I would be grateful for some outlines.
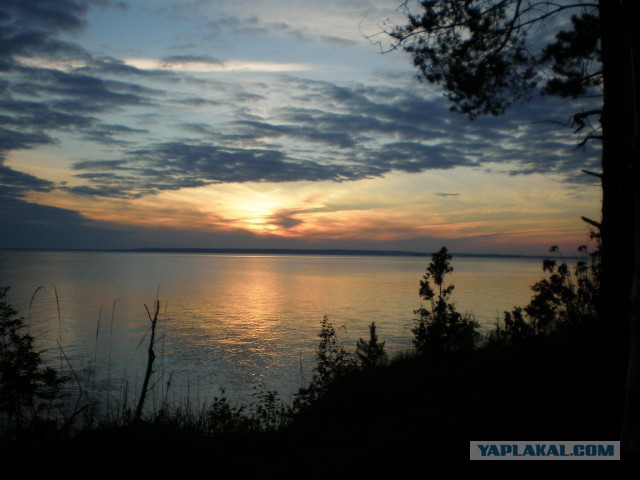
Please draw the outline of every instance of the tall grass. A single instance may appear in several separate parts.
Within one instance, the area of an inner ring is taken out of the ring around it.
[[[251,404],[240,405],[240,397],[231,402],[223,389],[209,402],[209,390],[202,399],[199,377],[194,390],[188,377],[185,397],[179,397],[173,385],[175,380],[174,373],[166,371],[165,354],[165,322],[160,321],[160,302],[156,300],[154,310],[145,307],[150,324],[150,331],[145,332],[131,355],[150,337],[147,353],[148,363],[140,386],[136,382],[132,385],[124,370],[119,382],[115,382],[113,355],[117,299],[112,304],[107,340],[106,391],[99,388],[99,359],[100,343],[104,335],[102,307],[98,311],[91,359],[85,371],[80,372],[66,352],[63,342],[62,310],[59,293],[54,286],[58,332],[56,340],[61,374],[65,375],[66,384],[59,408],[49,410],[46,414],[46,420],[55,426],[58,435],[73,436],[82,432],[124,427],[136,421],[188,429],[210,435],[220,435],[228,433],[259,432],[276,428],[287,423],[288,408],[279,398],[276,391],[269,391],[262,387],[254,392]],[[45,287],[38,287],[32,296],[29,306],[29,319],[36,295]],[[119,390],[114,392],[115,384],[120,384]],[[0,434],[0,441],[7,439]],[[146,401],[147,397],[153,398],[151,402]],[[156,337],[156,327],[160,333]]]

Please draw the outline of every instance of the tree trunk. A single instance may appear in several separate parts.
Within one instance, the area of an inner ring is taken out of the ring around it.
[[[640,275],[640,242],[636,241],[635,251],[634,274],[633,286],[631,298],[630,348],[626,384],[624,420],[623,420],[622,443],[624,453],[628,456],[636,458],[640,457],[640,414],[639,410],[640,394]],[[635,190],[635,199],[636,213],[635,217],[636,239],[640,238],[640,190]]]
[[[604,82],[604,95],[602,120],[603,138],[602,164],[603,170],[602,185],[603,189],[602,224],[602,296],[600,311],[610,323],[606,327],[618,329],[626,338],[628,310],[632,279],[634,224],[633,200],[630,165],[631,154],[627,131],[630,125],[625,114],[625,102],[629,103],[629,98],[626,94],[625,69],[629,62],[628,54],[624,46],[624,35],[621,28],[621,9],[617,2],[609,0],[600,0],[600,16],[601,20]]]
[[[640,458],[640,180],[640,125],[640,33],[633,19],[634,11],[628,0],[624,3],[627,8],[625,30],[629,47],[630,67],[628,71],[628,83],[631,96],[628,103],[633,127],[630,139],[630,144],[632,152],[631,163],[631,176],[633,180],[635,215],[635,249],[634,270],[630,307],[630,347],[626,389],[625,417],[622,440],[626,454],[635,458]]]
[[[614,342],[623,348],[629,345],[624,416],[622,430],[622,450],[628,455],[637,456],[640,452],[640,416],[638,411],[640,399],[640,368],[638,361],[640,308],[639,301],[640,280],[638,270],[640,266],[640,227],[636,226],[640,218],[638,183],[638,153],[634,146],[634,138],[638,137],[637,114],[637,81],[634,77],[633,43],[637,43],[636,25],[630,25],[635,17],[631,1],[600,0],[604,83],[604,96],[602,126],[603,130],[603,158],[602,285],[599,311],[604,329],[613,328]]]

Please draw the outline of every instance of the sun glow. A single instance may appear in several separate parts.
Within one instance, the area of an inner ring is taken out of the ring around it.
[[[254,236],[302,240],[317,244],[321,242],[388,242],[427,239],[446,242],[450,239],[489,250],[497,245],[501,248],[518,245],[544,250],[551,244],[562,242],[571,247],[583,243],[589,232],[579,219],[584,199],[580,197],[550,195],[544,188],[549,178],[509,178],[511,185],[506,185],[500,177],[491,188],[486,187],[493,179],[482,172],[468,170],[462,173],[453,171],[437,175],[391,175],[385,178],[338,184],[330,182],[252,183],[211,185],[192,189],[170,190],[136,199],[85,197],[81,203],[70,193],[60,190],[30,194],[29,201],[77,211],[88,219],[125,227],[149,229],[168,229],[185,232],[238,234],[243,232]],[[571,227],[566,224],[567,210],[575,211],[576,222]],[[431,183],[438,184],[437,189],[429,188]],[[522,182],[527,182],[527,189],[522,188]]]

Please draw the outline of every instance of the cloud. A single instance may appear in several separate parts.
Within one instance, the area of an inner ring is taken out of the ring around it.
[[[49,58],[85,58],[89,56],[79,45],[61,40],[55,37],[61,33],[77,33],[86,26],[85,15],[90,4],[95,2],[64,0],[54,2],[34,0],[5,0],[0,6],[0,65],[3,70],[7,70],[19,63],[17,57],[21,56],[28,58],[38,57]]]
[[[0,9],[0,18],[10,26],[17,29],[37,29],[53,33],[60,32],[75,32],[81,30],[85,25],[84,16],[90,3],[95,2],[67,0],[60,0],[53,2],[45,2],[38,0],[6,0]]]
[[[152,105],[151,97],[157,94],[155,90],[130,83],[101,79],[96,77],[37,68],[16,67],[13,71],[18,74],[19,82],[4,85],[0,93],[0,156],[12,150],[30,149],[43,145],[56,143],[55,132],[76,132],[86,140],[107,144],[124,143],[116,136],[139,134],[148,131],[119,124],[104,123],[97,117],[102,114],[133,105]]]
[[[121,145],[130,144],[131,142],[115,138],[116,136],[141,134],[150,132],[146,129],[138,129],[116,124],[100,124],[92,129],[85,129],[82,138],[89,141],[100,143],[107,145]]]
[[[162,65],[176,65],[197,64],[220,65],[224,64],[224,60],[206,55],[173,55],[171,56],[163,57],[160,61]]]
[[[303,220],[297,217],[300,213],[304,212],[304,210],[296,209],[282,209],[267,217],[268,224],[276,226],[280,229],[288,230],[294,228],[303,224]]]
[[[322,127],[317,124],[315,128],[310,125],[285,125],[271,124],[266,122],[250,121],[239,121],[235,123],[245,135],[256,138],[269,137],[279,137],[284,136],[296,139],[300,139],[315,143],[321,143],[341,148],[356,147],[356,142],[352,136],[335,128],[323,131]]]
[[[3,198],[22,198],[30,191],[50,191],[64,186],[20,172],[3,165],[8,153],[15,150],[24,150],[57,143],[58,133],[75,134],[83,140],[113,146],[126,144],[122,136],[142,135],[148,130],[102,121],[101,115],[134,106],[151,106],[156,98],[164,94],[160,91],[143,85],[97,75],[98,70],[102,75],[111,67],[111,73],[123,68],[123,64],[113,59],[94,59],[81,45],[60,39],[61,34],[77,33],[85,27],[85,14],[92,5],[109,6],[107,1],[70,1],[48,2],[23,0],[3,2],[0,6],[0,67],[6,75],[0,83],[0,177]],[[99,193],[108,193],[104,186]]]
[[[9,196],[4,198],[0,186],[0,232],[0,248],[114,248],[127,246],[128,232],[90,221],[84,218],[76,212],[65,209],[31,203]]]
[[[373,7],[369,4],[356,5],[355,2],[332,4],[325,2],[320,8],[307,3],[302,6],[288,2],[280,5],[276,2],[264,2],[258,5],[252,3],[251,7],[255,14],[245,14],[247,6],[238,4],[236,8],[227,9],[227,14],[220,14],[220,8],[214,12],[200,11],[203,15],[214,15],[215,17],[207,23],[210,38],[227,34],[278,37],[299,42],[323,45],[329,47],[347,48],[356,46],[363,37],[358,34],[358,24],[363,18],[364,11]]]
[[[127,162],[124,160],[100,160],[98,161],[90,161],[78,162],[74,164],[74,168],[80,170],[92,167],[98,170],[125,170]]]
[[[435,170],[450,169],[459,166],[478,166],[478,163],[465,158],[462,152],[458,151],[450,146],[445,144],[435,145],[425,145],[420,143],[410,142],[396,142],[384,145],[381,150],[374,155],[372,159],[374,164],[384,172],[393,171],[399,171],[411,173],[418,173],[427,170]]]
[[[77,195],[134,198],[159,192],[222,183],[320,181],[344,182],[379,177],[395,172],[414,173],[460,167],[485,168],[515,176],[551,172],[574,181],[580,168],[597,168],[599,151],[573,152],[574,139],[568,130],[539,123],[567,111],[560,101],[546,98],[526,106],[516,106],[504,117],[471,121],[450,112],[446,100],[416,83],[341,84],[277,74],[240,84],[201,73],[250,71],[276,73],[302,71],[310,66],[296,61],[290,63],[232,60],[190,51],[174,55],[123,59],[93,55],[61,34],[80,32],[84,28],[86,11],[93,5],[105,5],[109,2],[27,2],[8,1],[1,6],[0,60],[10,80],[0,81],[0,153],[55,143],[60,131],[95,145],[110,146],[109,156],[101,159],[98,152],[92,159],[74,163],[75,177],[60,188]],[[226,15],[214,21],[213,26],[249,34],[279,34],[292,38],[346,45],[351,41],[330,30],[304,29],[307,19],[295,16],[281,21],[270,21],[271,16]],[[113,114],[134,113],[114,120]],[[349,8],[365,8],[366,2]]]
[[[151,71],[188,72],[186,73],[227,72],[249,72],[247,73],[263,72],[276,73],[281,72],[299,72],[312,69],[313,67],[307,64],[299,63],[285,63],[264,61],[248,60],[221,60],[206,56],[183,55],[179,56],[166,57],[162,59],[148,58],[129,58],[125,60],[126,64],[138,70]]]
[[[49,192],[57,188],[54,183],[7,167],[0,162],[0,248],[96,248],[105,247],[121,238],[123,234],[99,226],[87,220],[74,211],[27,202],[23,198],[28,192]]]
[[[54,183],[10,168],[4,165],[0,158],[0,203],[16,197],[22,197],[27,191],[51,191],[55,185]]]
[[[83,102],[91,107],[85,106],[81,108],[102,112],[111,110],[119,106],[142,105],[151,103],[148,97],[162,93],[160,91],[129,82],[104,79],[89,75],[46,70],[35,72],[38,83],[32,83],[39,93],[51,95],[61,95],[67,98],[73,99],[77,102]],[[80,106],[73,104],[74,109]]]
[[[83,115],[75,113],[73,114],[58,110],[51,105],[44,102],[38,102],[13,99],[8,95],[0,99],[0,110],[4,111],[7,115],[0,117],[2,124],[33,130],[48,130],[93,125],[95,121],[93,118]]]
[[[263,115],[254,113],[250,106],[231,110],[240,119],[216,125],[200,122],[186,122],[178,126],[190,137],[143,146],[123,152],[118,160],[78,162],[74,168],[87,174],[93,172],[120,172],[117,178],[78,176],[93,185],[68,189],[78,194],[135,197],[155,192],[220,183],[319,181],[345,182],[383,176],[395,172],[414,173],[463,167],[482,168],[488,164],[496,171],[511,175],[553,172],[569,178],[582,168],[591,168],[597,161],[596,151],[587,156],[574,151],[575,140],[568,131],[529,121],[525,113],[517,110],[498,119],[472,122],[449,112],[444,99],[425,97],[418,91],[359,85],[348,86],[282,76],[279,82],[266,87],[255,87],[259,101],[276,104]],[[279,96],[296,100],[289,104],[278,102]],[[550,109],[540,108],[540,116]]]
[[[67,188],[71,192],[82,194],[134,197],[158,191],[197,187],[209,184],[222,183],[315,181],[327,180],[336,181],[350,180],[363,175],[356,170],[338,165],[325,165],[310,161],[297,160],[289,157],[282,151],[266,149],[236,148],[208,145],[189,144],[178,142],[167,142],[128,152],[129,160],[95,161],[79,162],[73,165],[76,170],[88,170],[98,172],[121,171],[125,176],[104,176],[92,177],[84,172],[80,178],[95,180],[102,184],[109,183],[108,188],[87,187]]]
[[[463,116],[451,113],[445,100],[441,97],[431,98],[425,95],[420,87],[414,85],[412,89],[371,86],[346,86],[323,82],[294,79],[290,81],[314,107],[288,107],[281,116],[301,129],[305,127],[328,131],[348,133],[354,138],[360,137],[358,146],[368,146],[362,137],[367,133],[380,145],[381,154],[387,152],[395,156],[404,153],[394,146],[393,137],[403,139],[406,145],[412,144],[415,154],[439,144],[440,162],[433,163],[434,148],[429,162],[424,164],[424,168],[444,168],[447,161],[453,166],[486,163],[501,163],[509,166],[507,173],[554,173],[571,176],[581,168],[597,168],[600,156],[598,148],[591,145],[582,151],[575,151],[576,139],[570,130],[555,123],[567,112],[566,101],[553,98],[542,98],[530,105],[518,105],[502,117],[478,119],[472,122]],[[421,161],[415,158],[410,164],[415,165]],[[395,142],[396,147],[404,142]]]
[[[85,171],[76,177],[99,183],[100,187],[66,188],[76,194],[136,197],[163,190],[172,190],[221,183],[324,181],[344,182],[382,176],[393,171],[407,172],[411,173],[437,169],[449,169],[459,166],[473,166],[477,164],[460,156],[453,161],[447,154],[448,147],[440,145],[431,146],[408,142],[391,143],[374,152],[368,152],[361,161],[348,163],[323,163],[309,159],[291,157],[285,150],[228,147],[177,142],[167,142],[128,152],[128,160],[86,161],[74,164],[74,169]],[[116,171],[122,175],[104,175]]]
[[[135,76],[146,78],[156,78],[172,82],[177,82],[181,79],[173,72],[160,69],[151,69],[139,68],[127,63],[123,60],[107,56],[93,57],[80,66],[76,67],[75,71],[79,73],[85,73],[94,75]]]
[[[339,47],[352,47],[358,45],[356,41],[349,39],[341,37],[330,35],[318,35],[317,39],[326,44],[330,46]]]
[[[0,126],[0,161],[4,158],[5,153],[12,150],[25,149],[32,148],[38,145],[53,143],[54,140],[49,136],[41,132],[23,132],[7,129]]]

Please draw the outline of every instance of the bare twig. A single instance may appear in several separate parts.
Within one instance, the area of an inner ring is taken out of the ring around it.
[[[146,304],[144,306],[151,324],[150,337],[148,351],[148,360],[142,387],[138,403],[134,417],[134,421],[138,421],[141,417],[148,388],[149,382],[153,369],[153,363],[155,359],[154,345],[156,325],[160,308],[160,303],[158,299],[155,303],[153,316]]]
[[[600,173],[595,172],[584,169],[583,168],[582,172],[588,175],[596,177],[600,179],[602,179],[603,175]]]
[[[587,217],[583,216],[580,218],[585,222],[601,230],[602,228],[602,224]]]

